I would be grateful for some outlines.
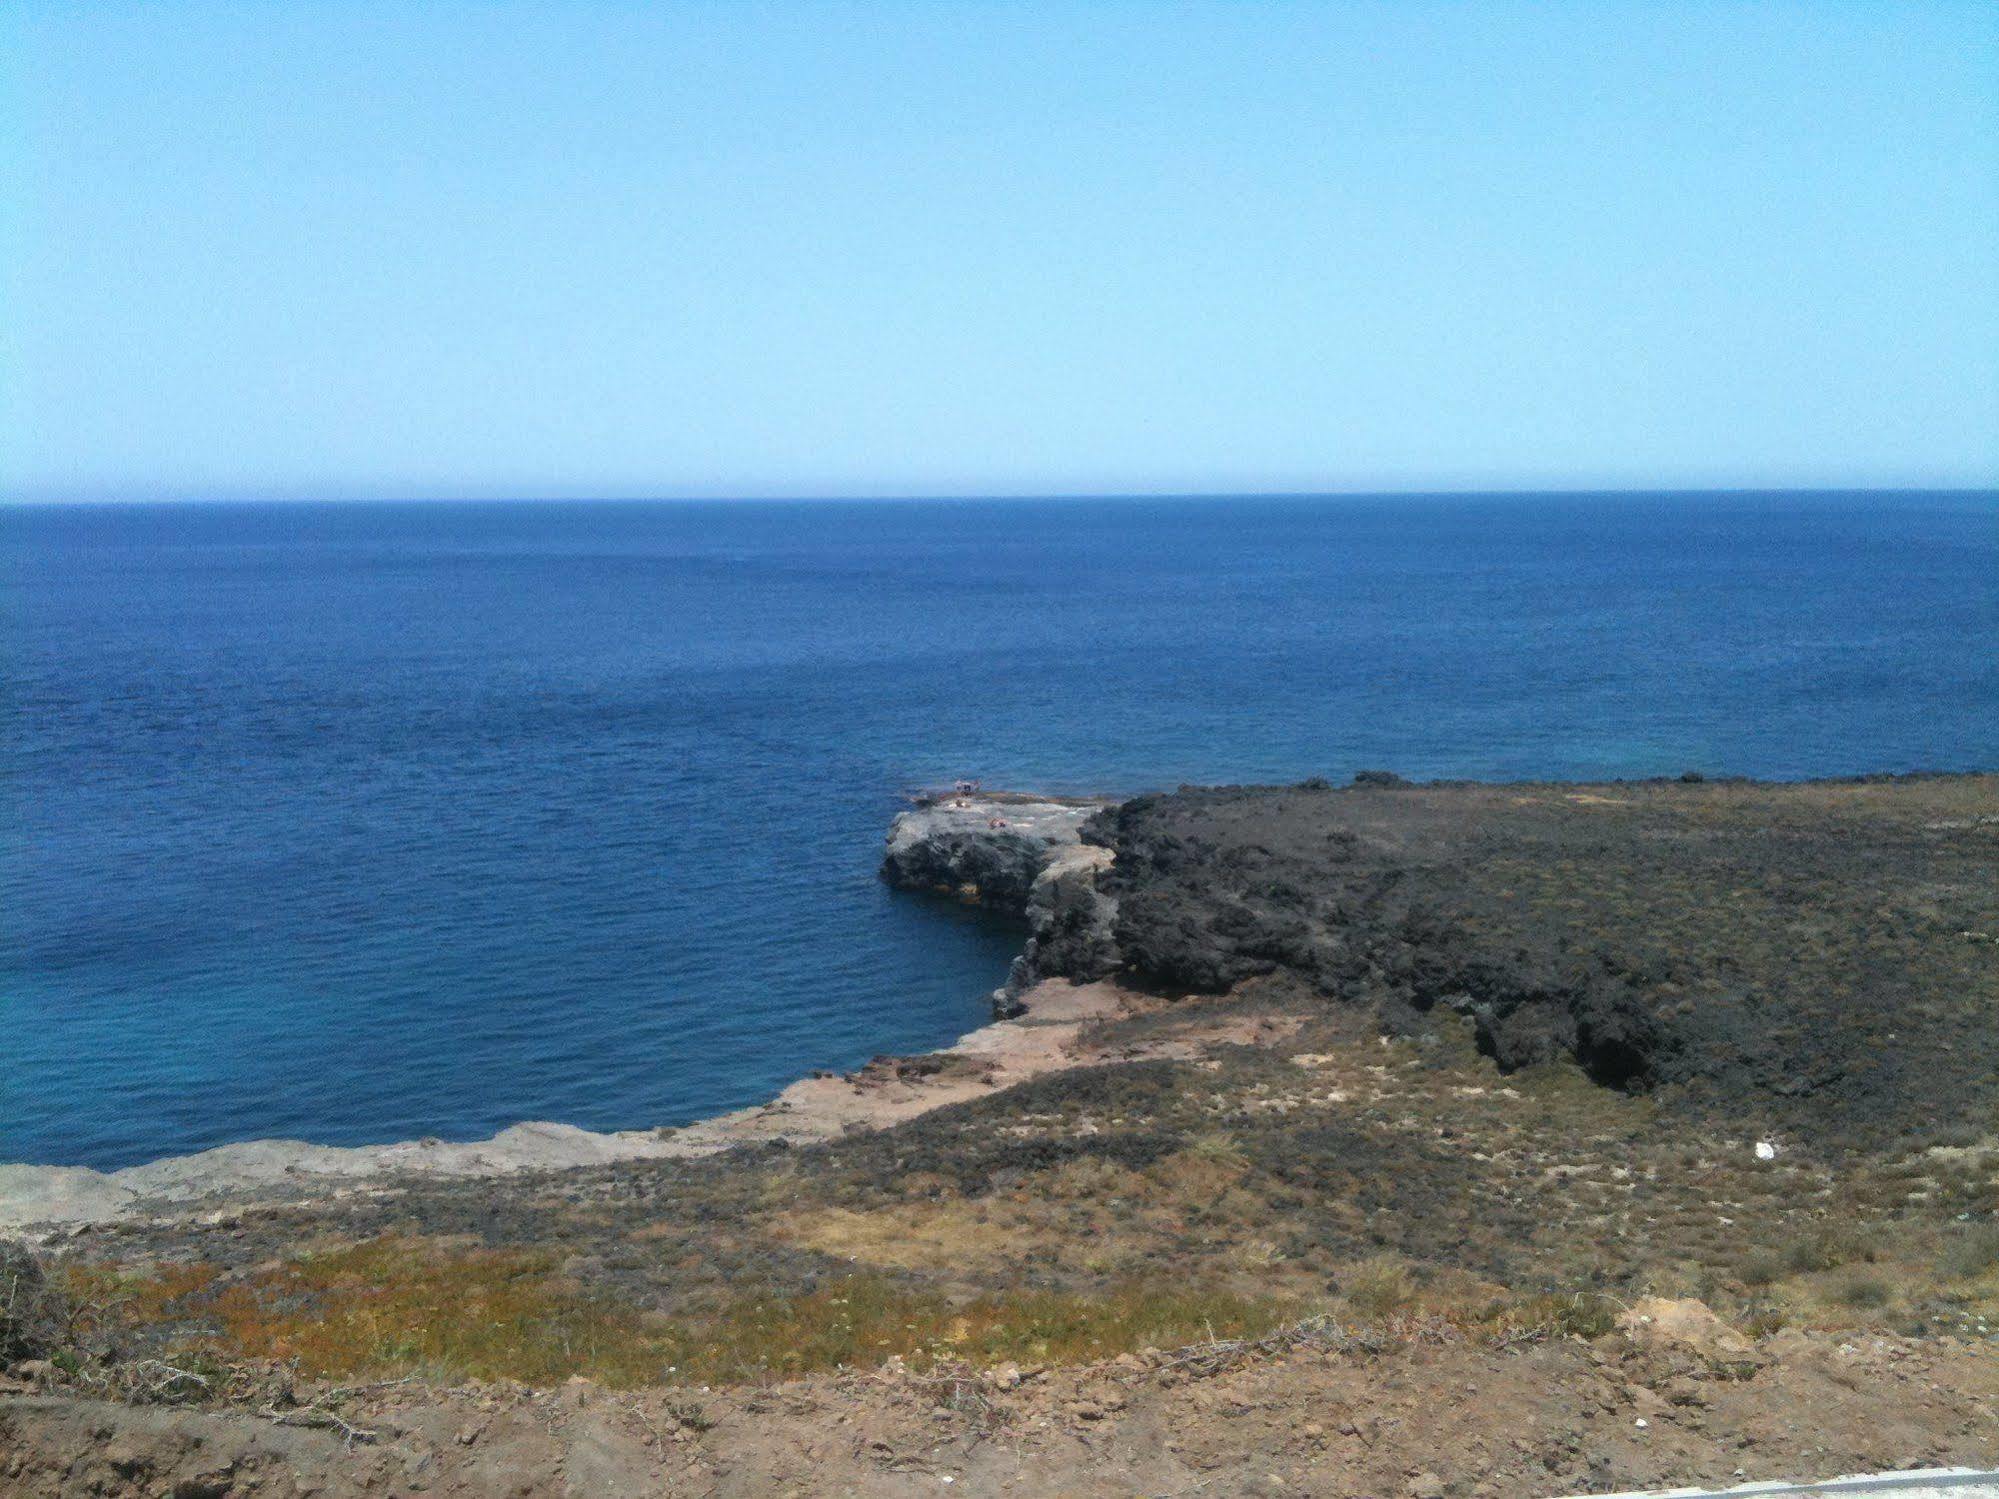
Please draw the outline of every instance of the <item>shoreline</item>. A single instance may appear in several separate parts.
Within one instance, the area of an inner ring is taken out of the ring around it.
[[[883,874],[894,885],[942,893],[1028,921],[1029,936],[994,1004],[996,1018],[936,1050],[909,1056],[880,1056],[849,1075],[819,1074],[796,1080],[768,1100],[678,1126],[602,1132],[552,1121],[524,1120],[483,1139],[461,1142],[421,1139],[349,1147],[261,1137],[108,1171],[78,1166],[0,1163],[0,1234],[46,1238],[123,1220],[184,1218],[251,1205],[383,1191],[422,1181],[488,1178],[645,1160],[698,1159],[742,1146],[810,1144],[890,1125],[1052,1070],[1094,1061],[1071,1050],[1084,1023],[1129,1012],[1158,981],[1187,990],[1181,972],[1141,974],[1130,989],[1110,933],[1118,904],[1096,881],[1113,860],[1109,848],[1080,841],[1080,826],[1095,811],[1147,803],[986,790],[918,796],[889,829]],[[1547,793],[1578,807],[1618,811],[1590,790],[1724,799],[1810,790],[1856,792],[1899,785],[1986,782],[1990,772],[1881,772],[1787,783],[1704,776],[1597,782],[1410,783],[1381,772],[1364,773],[1350,789],[1312,780],[1290,788],[1208,788],[1194,794],[1196,803],[1249,795],[1361,797],[1353,806],[1368,816],[1399,804],[1399,798],[1473,794],[1507,808],[1529,805],[1526,794]],[[1999,823],[1990,813],[1953,821],[1916,820],[1923,836]],[[1187,992],[1224,993],[1241,974],[1218,968]],[[1210,955],[1179,955],[1184,967]],[[1539,1057],[1503,1058],[1510,1067]]]
[[[79,1166],[0,1163],[0,1233],[52,1235],[139,1217],[185,1217],[209,1208],[394,1187],[407,1181],[480,1178],[644,1160],[700,1158],[745,1145],[803,1145],[886,1125],[1055,1069],[1083,1022],[1115,1013],[1119,1001],[1104,985],[1040,982],[1032,967],[1033,937],[993,999],[995,1019],[937,1050],[909,1056],[878,1056],[851,1074],[817,1073],[795,1081],[767,1101],[676,1126],[601,1132],[555,1121],[523,1120],[482,1139],[457,1143],[431,1138],[337,1147],[284,1138],[253,1138],[108,1171]],[[1033,922],[1032,896],[1058,878],[1095,871],[1108,857],[1080,843],[1079,826],[1110,799],[977,790],[917,793],[886,833],[883,877],[899,887],[945,889],[968,902]]]
[[[358,1146],[331,1146],[271,1138],[236,1142],[106,1172],[89,1167],[0,1163],[0,1233],[42,1239],[136,1218],[166,1219],[364,1191],[391,1191],[409,1182],[494,1177],[650,1160],[699,1159],[741,1147],[814,1144],[855,1132],[884,1128],[942,1106],[970,1099],[1080,1061],[1069,1054],[1084,1023],[1119,1013],[1126,997],[1110,986],[1050,981],[1036,986],[1020,1014],[976,1028],[943,1049],[905,1056],[879,1056],[851,1074],[821,1073],[794,1081],[768,1101],[676,1126],[603,1133],[553,1121],[524,1121],[468,1143],[423,1139]]]

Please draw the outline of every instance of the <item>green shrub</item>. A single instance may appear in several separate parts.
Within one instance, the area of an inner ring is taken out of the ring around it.
[[[61,1350],[69,1340],[73,1312],[68,1298],[47,1280],[38,1261],[23,1248],[0,1243],[0,1369],[21,1361],[50,1358]]]
[[[1851,1226],[1827,1225],[1802,1236],[1791,1244],[1784,1255],[1785,1265],[1794,1272],[1809,1273],[1833,1269],[1856,1260],[1872,1263],[1878,1252],[1867,1234]]]
[[[1346,1300],[1359,1312],[1373,1316],[1386,1316],[1405,1309],[1416,1300],[1416,1287],[1407,1267],[1391,1256],[1381,1256],[1361,1263],[1345,1278],[1342,1288]]]
[[[1962,1225],[1951,1233],[1939,1258],[1938,1269],[1941,1274],[1951,1279],[1969,1279],[1982,1275],[1999,1266],[1999,1222],[1989,1221]]]
[[[1739,1276],[1744,1285],[1753,1288],[1767,1287],[1783,1277],[1785,1273],[1785,1261],[1773,1252],[1764,1249],[1747,1255],[1739,1266]]]
[[[1842,1283],[1836,1294],[1840,1304],[1857,1309],[1876,1309],[1886,1306],[1892,1298],[1892,1290],[1886,1281],[1877,1276],[1855,1276]]]

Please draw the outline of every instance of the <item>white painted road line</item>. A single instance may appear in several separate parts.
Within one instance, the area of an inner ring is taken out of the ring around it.
[[[1910,1470],[1902,1472],[1847,1476],[1813,1483],[1755,1482],[1720,1490],[1689,1488],[1630,1492],[1616,1495],[1571,1496],[1567,1499],[1760,1499],[1764,1496],[1826,1496],[1830,1499],[1844,1499],[1848,1496],[1888,1495],[1895,1499],[1999,1499],[1999,1470],[1955,1469]]]

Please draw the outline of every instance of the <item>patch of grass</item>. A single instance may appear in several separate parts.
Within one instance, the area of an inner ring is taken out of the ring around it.
[[[61,1267],[67,1293],[79,1303],[115,1310],[128,1320],[146,1322],[162,1320],[174,1306],[211,1285],[218,1278],[218,1267],[200,1262],[162,1265],[136,1272],[105,1265],[72,1264]]]
[[[185,1311],[201,1313],[213,1331],[207,1345],[225,1355],[295,1361],[312,1375],[395,1375],[419,1373],[548,1384],[582,1372],[616,1385],[656,1381],[674,1353],[674,1342],[627,1310],[573,1291],[552,1274],[553,1256],[501,1251],[444,1252],[418,1241],[383,1239],[291,1263],[197,1295]]]
[[[1191,1138],[1184,1149],[1190,1157],[1208,1164],[1232,1170],[1241,1170],[1247,1167],[1249,1158],[1240,1141],[1234,1134],[1222,1131],[1203,1132]]]
[[[58,1358],[69,1352],[74,1338],[78,1308],[60,1285],[51,1284],[42,1265],[25,1250],[0,1242],[0,1368],[31,1359]]]
[[[1342,1280],[1341,1291],[1346,1300],[1358,1311],[1367,1316],[1384,1317],[1409,1308],[1417,1300],[1417,1288],[1407,1266],[1391,1256],[1378,1256],[1357,1266]]]
[[[1892,1288],[1885,1279],[1877,1276],[1861,1275],[1849,1278],[1838,1287],[1835,1296],[1840,1304],[1855,1309],[1876,1309],[1886,1306],[1893,1297]]]
[[[1938,1272],[1949,1279],[1972,1279],[1999,1267],[1999,1222],[1985,1222],[1965,1225],[1948,1234],[1938,1261]]]
[[[1842,1225],[1828,1225],[1817,1228],[1793,1241],[1784,1251],[1784,1263],[1792,1272],[1809,1273],[1829,1270],[1857,1260],[1872,1263],[1878,1255],[1871,1236],[1859,1229]]]
[[[1132,1189],[1136,1176],[1127,1168],[1109,1160],[1084,1157],[1066,1162],[1043,1174],[1038,1183],[1040,1190],[1050,1197],[1065,1201],[1083,1201],[1108,1198]]]
[[[1758,1289],[1766,1287],[1785,1277],[1786,1269],[1783,1259],[1775,1253],[1767,1250],[1760,1250],[1745,1256],[1738,1268],[1739,1276],[1745,1286]]]
[[[1772,1305],[1759,1305],[1746,1308],[1739,1319],[1740,1331],[1753,1338],[1771,1335],[1789,1325],[1790,1317],[1784,1308]]]
[[[1551,1337],[1577,1336],[1592,1340],[1614,1331],[1621,1306],[1612,1298],[1600,1293],[1578,1292],[1530,1296],[1494,1305],[1481,1320],[1486,1332],[1502,1337],[1518,1333],[1534,1333]]]
[[[919,1369],[937,1361],[1083,1363],[1150,1346],[1168,1347],[1209,1338],[1259,1336],[1296,1319],[1303,1309],[1296,1302],[1131,1282],[1098,1297],[1032,1291],[985,1297],[957,1306],[938,1293],[909,1290],[875,1278],[859,1278],[806,1296],[758,1298],[735,1304],[700,1332],[699,1365],[721,1377],[876,1364],[895,1354]]]
[[[857,1276],[799,1295],[749,1294],[673,1319],[646,1315],[581,1291],[555,1271],[553,1256],[501,1251],[444,1250],[421,1241],[384,1239],[297,1261],[224,1285],[197,1276],[123,1277],[133,1308],[153,1319],[204,1327],[180,1346],[220,1357],[295,1361],[307,1375],[506,1379],[547,1385],[579,1373],[613,1386],[758,1380],[846,1367],[872,1367],[895,1355],[919,1370],[941,1360],[1080,1363],[1150,1346],[1171,1346],[1212,1338],[1260,1336],[1303,1315],[1299,1302],[1132,1281],[1093,1297],[1038,1291],[992,1295],[965,1302],[878,1276]]]

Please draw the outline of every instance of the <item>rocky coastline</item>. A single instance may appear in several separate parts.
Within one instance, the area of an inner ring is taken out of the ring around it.
[[[1386,1035],[1418,1036],[1443,1015],[1459,1015],[1502,1072],[1570,1062],[1599,1087],[1666,1100],[1689,1115],[1730,1116],[1846,1144],[1932,1129],[1939,1111],[1984,1109],[1999,1053],[1992,1027],[1966,1023],[1957,1005],[1988,1011],[1999,999],[1981,956],[1993,949],[1985,878],[1999,832],[1992,775],[1873,776],[1787,784],[1694,776],[1618,783],[1414,784],[1387,772],[1361,772],[1350,785],[1220,786],[1092,803],[936,797],[896,819],[883,877],[988,903],[1027,922],[1028,942],[994,1003],[1001,1013],[1035,982],[1115,980],[1138,991],[1170,997],[1225,994],[1248,982],[1280,980],[1372,1017]]]
[[[703,1159],[732,1150],[801,1147],[897,1124],[929,1110],[972,1099],[1073,1063],[1071,1051],[1083,1024],[1117,1014],[1119,997],[1107,987],[1056,982],[1025,991],[1000,1018],[957,1039],[945,1050],[914,1056],[879,1056],[852,1073],[822,1072],[794,1082],[770,1101],[676,1127],[602,1133],[551,1121],[523,1121],[485,1140],[453,1143],[432,1139],[355,1147],[332,1147],[291,1140],[251,1140],[108,1172],[76,1167],[0,1164],[0,1232],[38,1241],[112,1224],[197,1217],[225,1219],[244,1208],[391,1193],[422,1185]]]
[[[1999,1060],[1992,1028],[1920,1023],[1926,1009],[1897,999],[1927,977],[1937,939],[1955,950],[1983,938],[1976,914],[1943,918],[1935,940],[1915,933],[1903,968],[1878,961],[1887,931],[1866,933],[1869,962],[1851,962],[1822,932],[1751,989],[1703,970],[1701,954],[1740,939],[1742,915],[1718,901],[1674,912],[1680,945],[1668,951],[1634,881],[1681,882],[1704,861],[1713,879],[1793,890],[1806,880],[1830,902],[1868,898],[1850,877],[1871,855],[1823,820],[1862,791],[1924,785],[1971,815],[1921,818],[1891,849],[1913,878],[1937,857],[1978,860],[1999,827],[1992,776],[1872,778],[1785,787],[1738,781],[1654,781],[1595,786],[1416,785],[1367,772],[1350,785],[1195,788],[1126,800],[981,791],[921,793],[889,826],[879,874],[892,886],[971,903],[1024,926],[1023,947],[991,999],[996,1022],[933,1056],[1021,1053],[1017,1022],[1072,988],[1111,981],[1150,995],[1222,995],[1247,981],[1280,978],[1370,1014],[1387,1034],[1416,1034],[1436,1011],[1465,1016],[1481,1050],[1508,1071],[1569,1059],[1598,1084],[1622,1091],[1663,1091],[1692,1108],[1824,1131],[1917,1127],[1936,1118],[1935,1099],[1976,1102]],[[419,1140],[349,1148],[260,1139],[116,1170],[0,1163],[0,1232],[48,1232],[133,1218],[225,1210],[233,1203],[709,1155],[745,1144],[799,1143],[908,1118],[912,1098],[848,1107],[851,1085],[862,1073],[801,1079],[770,1102],[675,1128],[596,1132],[553,1121],[525,1121],[478,1142]],[[1604,862],[1594,917],[1582,926],[1506,889],[1581,858]],[[1735,844],[1688,837],[1688,812],[1754,824]],[[1902,1014],[1886,1054],[1865,1056],[1883,1013]],[[931,1072],[915,1111],[958,1100]],[[1944,904],[1972,886],[1946,878],[1938,887]],[[1772,1006],[1777,989],[1796,983],[1794,1002]],[[877,1059],[871,1087],[901,1060]],[[1057,1019],[1081,1020],[1064,996]]]
[[[1060,985],[1032,1001],[1033,1025],[1007,1024],[1028,1016],[1030,995],[1051,974],[1084,983],[1117,967],[1108,929],[1115,906],[1096,892],[1096,875],[1110,863],[1109,851],[1080,841],[1081,825],[1113,803],[1101,798],[1052,798],[1001,792],[964,796],[922,796],[890,826],[882,874],[894,884],[951,895],[1027,924],[1027,943],[993,997],[994,1021],[924,1058],[880,1057],[856,1073],[802,1078],[770,1101],[678,1127],[601,1132],[553,1121],[524,1121],[477,1142],[424,1139],[345,1148],[277,1138],[243,1141],[107,1172],[89,1168],[0,1163],[0,1231],[41,1236],[127,1220],[225,1213],[244,1204],[392,1190],[417,1182],[467,1180],[638,1162],[695,1159],[740,1147],[807,1144],[856,1129],[878,1128],[1056,1066],[1077,1025],[1114,1008],[1108,994]],[[946,1057],[971,1063],[956,1068],[935,1064]]]

